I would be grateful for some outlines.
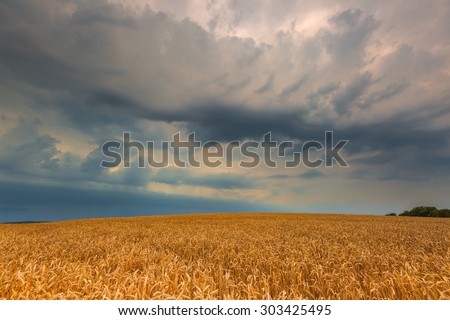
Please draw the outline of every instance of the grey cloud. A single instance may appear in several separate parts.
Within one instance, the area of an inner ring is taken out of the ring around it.
[[[20,179],[28,177],[29,181],[48,179],[59,181],[67,181],[75,185],[82,185],[85,183],[110,184],[136,186],[144,186],[148,183],[150,175],[150,169],[131,168],[127,170],[123,170],[113,175],[109,175],[105,169],[100,166],[101,162],[104,158],[98,147],[93,149],[85,158],[73,154],[60,152],[56,146],[58,142],[56,139],[48,135],[43,135],[39,134],[40,124],[35,122],[32,123],[24,121],[7,133],[1,136],[0,147],[2,151],[0,155],[0,174],[9,179]]]
[[[332,124],[320,125],[310,125],[296,112],[287,113],[274,112],[245,112],[229,107],[214,106],[216,111],[214,115],[203,114],[203,119],[191,119],[196,128],[202,128],[201,132],[205,135],[205,139],[210,138],[228,140],[247,138],[261,139],[264,133],[271,131],[275,137],[287,137],[301,141],[314,140],[323,141],[324,130],[334,130],[336,139],[350,140],[344,151],[350,154],[354,154],[366,151],[381,152],[365,161],[374,161],[379,164],[389,164],[386,169],[393,173],[407,168],[410,175],[415,176],[419,175],[424,176],[431,172],[445,174],[449,174],[448,159],[444,152],[442,160],[438,160],[442,151],[448,150],[450,143],[450,129],[432,130],[418,129],[417,121],[423,121],[423,117],[415,118],[406,116],[382,122],[358,126],[354,125],[348,128],[335,128]],[[351,165],[358,165],[358,161],[348,163]],[[233,116],[239,113],[239,117]]]
[[[121,8],[116,6],[111,6],[101,1],[99,2],[85,2],[80,5],[72,18],[71,23],[78,24],[84,27],[89,26],[93,24],[104,24],[113,26],[117,26],[131,28],[135,28],[137,27],[133,17],[124,10],[121,10]]]
[[[287,179],[299,179],[312,180],[325,177],[327,176],[322,172],[318,171],[318,169],[310,169],[310,170],[300,174],[296,175],[283,175],[285,174],[277,175],[272,175],[267,178],[274,179],[278,179],[282,180]]]
[[[187,20],[179,22],[173,21],[166,14],[148,12],[141,17],[133,16],[135,28],[131,30],[117,30],[100,26],[105,23],[121,28],[123,20],[128,21],[132,18],[123,7],[110,5],[103,1],[93,4],[79,4],[73,16],[62,16],[54,25],[35,29],[32,23],[20,20],[21,7],[0,7],[2,14],[8,16],[10,21],[0,34],[0,67],[6,68],[11,76],[31,85],[43,89],[47,92],[30,92],[37,104],[36,108],[52,108],[66,116],[72,126],[88,130],[101,126],[132,125],[133,119],[145,112],[145,118],[169,120],[176,117],[163,109],[172,108],[165,102],[157,103],[186,85],[185,78],[179,79],[179,70],[185,68],[194,73],[200,74],[210,86],[211,79],[230,69],[219,65],[217,74],[209,73],[211,67],[224,57],[233,57],[230,61],[232,68],[245,69],[257,61],[263,51],[252,39],[229,38],[216,40],[197,25]],[[249,76],[240,78],[228,77],[218,86],[225,96],[246,86],[252,81]],[[145,51],[132,51],[128,59],[118,59],[115,54],[124,46],[141,46]],[[149,81],[147,88],[140,78],[143,69],[129,59],[141,59],[147,72],[142,80]],[[108,85],[120,81],[122,86]],[[125,83],[130,78],[133,83]],[[60,26],[63,32],[56,30]]]
[[[312,170],[308,171],[299,175],[300,178],[307,179],[315,179],[325,177],[325,174],[319,171],[315,170]]]
[[[194,197],[167,195],[134,189],[88,189],[71,187],[9,183],[0,182],[0,222],[8,221],[45,220],[49,221],[98,217],[129,216],[187,213],[216,212],[231,212],[276,210],[275,207],[259,205],[252,202],[208,199],[200,199]]]
[[[431,132],[419,130],[406,130],[395,128],[382,127],[386,130],[385,134],[378,134],[369,138],[362,133],[362,142],[366,139],[372,143],[364,146],[367,150],[374,150],[379,152],[372,156],[354,160],[353,163],[357,168],[362,168],[348,175],[353,178],[370,178],[376,180],[387,180],[424,181],[441,177],[446,177],[450,176],[450,172],[448,165],[450,158],[450,154],[449,150],[450,142],[449,136],[450,130],[446,130]]]
[[[403,82],[398,83],[392,83],[387,85],[381,90],[370,93],[367,98],[358,105],[359,107],[364,109],[369,107],[377,103],[391,98],[401,93],[409,87],[409,83]]]
[[[109,174],[107,170],[100,165],[105,158],[101,152],[100,147],[94,149],[83,159],[78,159],[78,167],[71,168],[72,174],[79,174],[78,178],[71,178],[75,181],[78,179],[79,184],[85,182],[92,182],[106,185],[111,184],[122,186],[141,187],[145,187],[151,179],[151,168],[148,167],[142,168],[137,167],[137,161],[131,163],[131,166],[125,170],[120,170],[113,174]],[[67,166],[63,161],[62,165]]]
[[[301,89],[302,85],[307,81],[308,77],[306,76],[302,76],[301,78],[283,90],[280,96],[284,98],[287,97]]]
[[[411,44],[400,43],[396,46],[394,51],[390,53],[380,62],[381,66],[381,72],[389,79],[398,83],[412,81],[416,81],[420,79],[425,79],[431,75],[437,77],[440,72],[445,72],[445,69],[448,62],[448,57],[444,54],[417,48],[414,48]]]
[[[390,5],[380,4],[380,12],[374,12],[372,3],[358,2],[362,9],[353,9],[354,2],[345,2],[339,12],[335,12],[316,34],[305,35],[296,32],[289,21],[289,30],[275,29],[273,44],[260,43],[257,39],[237,37],[216,37],[190,19],[176,20],[166,13],[147,10],[137,14],[124,5],[114,5],[102,0],[94,2],[72,1],[73,15],[59,9],[69,2],[37,1],[4,1],[0,5],[0,89],[2,93],[1,114],[20,113],[28,122],[7,139],[11,142],[1,144],[0,162],[2,175],[12,178],[64,180],[77,186],[87,184],[105,188],[112,185],[138,189],[154,178],[165,183],[209,186],[213,188],[251,188],[253,184],[234,176],[191,176],[180,172],[158,176],[151,171],[126,170],[110,175],[96,165],[101,159],[97,148],[85,158],[57,151],[58,137],[37,134],[40,124],[30,125],[30,118],[40,117],[43,123],[74,129],[86,135],[98,146],[105,140],[119,137],[123,131],[131,131],[136,139],[145,139],[155,123],[196,132],[198,139],[224,142],[239,139],[259,139],[270,130],[277,139],[323,140],[324,130],[335,130],[336,138],[350,140],[344,151],[357,159],[349,165],[366,170],[373,179],[426,179],[427,174],[433,177],[448,175],[449,128],[444,124],[434,124],[450,115],[448,94],[443,94],[448,78],[448,41],[442,29],[450,19],[441,19],[437,25],[431,24],[415,42],[416,35],[398,38],[389,33],[390,28],[408,30],[408,21],[385,21],[382,15]],[[245,19],[256,5],[254,4],[232,4],[231,29],[254,22],[260,18]],[[271,21],[285,17],[288,10],[276,1],[268,6],[275,9],[277,17],[267,17]],[[358,160],[357,154],[372,151],[372,156]],[[316,6],[309,5],[307,10],[329,8],[322,3]],[[417,12],[417,4],[411,4],[407,12]],[[295,8],[295,2],[290,2],[286,7]],[[389,108],[391,115],[380,116]],[[7,206],[12,211],[14,203]]]
[[[254,187],[255,183],[247,177],[234,174],[197,175],[193,175],[182,169],[177,169],[167,168],[161,170],[149,179],[152,181],[176,185],[179,184],[197,186],[204,186],[217,189],[249,189]]]
[[[359,65],[364,55],[365,46],[375,30],[379,27],[380,23],[371,14],[365,14],[361,9],[347,9],[336,14],[329,19],[329,22],[337,31],[322,30],[321,37],[328,52],[336,58],[341,63],[347,66],[352,65]]]
[[[357,75],[346,87],[341,90],[337,92],[333,99],[334,108],[338,114],[343,114],[348,113],[352,103],[356,101],[369,87],[372,81],[372,76],[369,72],[365,72],[365,73]]]
[[[138,30],[132,34],[137,34],[149,28],[149,41],[154,41],[156,49],[149,52],[151,58],[160,63],[158,67],[150,67],[162,75],[155,87],[151,84],[147,94],[136,94],[121,87],[105,85],[110,81],[119,81],[127,72],[116,74],[109,72],[115,59],[108,51],[115,48],[114,40],[105,43],[100,41],[104,47],[100,49],[76,47],[77,52],[85,59],[89,52],[104,55],[102,65],[96,67],[93,74],[88,73],[94,61],[54,56],[40,48],[41,44],[34,40],[35,44],[27,49],[42,60],[34,60],[30,55],[24,56],[13,54],[0,61],[7,62],[7,68],[22,79],[37,85],[61,89],[67,92],[63,96],[40,100],[46,105],[55,108],[70,120],[72,125],[97,135],[99,130],[105,130],[102,137],[124,128],[138,130],[135,125],[135,119],[145,119],[159,121],[185,123],[193,129],[222,132],[226,136],[239,136],[240,126],[258,129],[252,136],[263,134],[268,129],[287,131],[303,131],[291,129],[295,126],[314,127],[308,124],[308,110],[321,100],[310,101],[312,106],[306,105],[306,110],[295,110],[283,111],[279,115],[267,110],[270,106],[264,106],[264,110],[256,112],[246,110],[245,106],[230,107],[224,99],[199,98],[192,101],[187,100],[183,107],[170,107],[159,104],[152,99],[152,94],[159,95],[163,92],[157,88],[167,81],[172,81],[172,71],[166,68],[170,59],[175,65],[184,66],[198,65],[203,70],[208,70],[212,57],[220,58],[217,54],[219,48],[222,56],[234,59],[238,68],[248,68],[257,61],[265,49],[256,45],[253,40],[234,38],[226,38],[216,42],[207,32],[189,21],[175,22],[162,13],[155,14],[151,12],[142,17],[134,17]],[[330,96],[339,115],[347,115],[353,102],[359,102],[359,106],[366,107],[401,92],[401,85],[392,84],[387,86],[384,92],[370,93],[366,102],[361,96],[371,85],[371,77],[369,73],[358,74],[349,84],[338,88],[330,87],[333,92],[316,92],[317,97]],[[329,34],[340,44],[339,36],[352,38],[354,33],[365,34],[354,41],[364,42],[377,25],[373,17],[364,13],[360,10],[345,10],[330,18],[330,24],[337,28],[336,34]],[[85,13],[91,20],[98,16],[99,22],[106,20],[105,15],[109,15],[111,21],[131,19],[122,7],[111,7],[103,3],[87,7],[91,10],[81,9],[74,15],[79,20]],[[247,76],[235,80],[230,73],[219,85],[224,95],[251,85],[251,79]],[[169,41],[166,45],[166,53],[163,57],[156,53],[162,39],[160,35],[155,35],[155,30],[168,33],[172,37],[181,41]],[[282,90],[282,95],[288,96],[299,90],[301,86],[309,80],[306,76],[300,79]],[[95,30],[92,34],[93,39],[107,34],[107,29],[96,29],[92,26],[88,25],[83,27]],[[266,83],[256,91],[260,93],[269,90],[273,85],[273,74]],[[189,36],[187,42],[198,45],[196,50],[189,46],[187,52],[181,40],[183,36]],[[57,40],[43,33],[41,37],[58,48]],[[251,121],[247,124],[233,116],[241,113],[243,119]],[[221,121],[217,114],[230,119],[229,125]],[[66,21],[67,28],[72,25],[77,25],[76,21]],[[35,39],[30,29],[25,38]],[[30,67],[22,68],[23,61],[29,61]],[[48,84],[42,79],[42,74],[48,74]],[[347,45],[347,50],[355,50],[353,45]],[[76,39],[70,32],[67,40]],[[114,68],[119,69],[127,67],[120,64]],[[174,88],[166,94],[170,95],[178,89]],[[87,37],[87,33],[81,33],[81,39]],[[180,52],[186,53],[180,57],[175,55]],[[211,120],[217,128],[207,123]],[[115,127],[108,131],[105,127]],[[15,42],[20,43],[20,36]],[[233,114],[230,118],[227,111]]]
[[[59,162],[56,156],[60,153],[55,147],[57,140],[51,136],[45,135],[38,135],[37,130],[38,124],[21,121],[18,126],[7,133],[1,136],[0,145],[1,152],[0,157],[0,170],[12,175],[16,174],[21,175],[26,174],[33,175],[37,174],[37,171],[43,174],[50,171],[59,169]]]
[[[273,86],[274,79],[274,75],[272,73],[268,78],[266,82],[259,88],[254,93],[261,94],[265,93],[271,90]]]

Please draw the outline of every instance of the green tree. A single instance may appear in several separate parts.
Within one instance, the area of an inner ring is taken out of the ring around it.
[[[437,209],[436,207],[428,206],[419,206],[407,211],[405,211],[399,215],[402,216],[408,216],[427,217],[450,217],[450,209]]]

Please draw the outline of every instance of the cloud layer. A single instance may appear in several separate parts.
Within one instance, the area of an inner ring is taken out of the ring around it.
[[[120,214],[133,201],[144,205],[129,214],[149,214],[173,212],[263,210],[358,212],[378,212],[402,210],[419,203],[450,206],[446,196],[449,190],[450,50],[450,9],[445,1],[403,1],[376,3],[369,1],[316,1],[310,4],[299,1],[80,1],[5,1],[0,2],[0,180],[7,193],[1,193],[0,220],[30,219],[35,211],[37,219],[55,219],[73,217]],[[321,140],[327,130],[334,130],[337,139],[349,139],[345,152],[351,168],[295,169],[197,169],[187,168],[106,170],[99,167],[102,157],[99,147],[107,140],[120,140],[123,131],[130,131],[136,139],[160,141],[169,139],[176,132],[188,133],[194,131],[199,139],[226,143],[233,140],[259,139],[270,130],[275,137],[300,142],[310,139]],[[106,202],[107,193],[113,194],[119,203]],[[32,193],[47,201],[37,201]],[[53,212],[51,218],[45,216],[44,212]],[[61,200],[50,201],[53,194]],[[73,192],[75,199],[64,196]]]

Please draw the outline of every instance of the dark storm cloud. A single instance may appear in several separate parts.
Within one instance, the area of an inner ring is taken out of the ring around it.
[[[254,181],[248,179],[248,177],[231,174],[202,175],[197,175],[197,176],[190,174],[185,170],[179,169],[166,168],[161,170],[152,177],[151,180],[156,182],[176,185],[180,184],[196,186],[205,186],[217,189],[249,189],[254,187],[255,185]]]
[[[3,136],[0,142],[0,147],[2,151],[0,155],[0,175],[16,179],[32,181],[46,179],[54,179],[80,186],[87,183],[112,184],[134,186],[144,186],[148,184],[150,173],[150,169],[141,169],[133,167],[128,170],[124,170],[115,175],[109,175],[106,170],[100,167],[100,163],[104,158],[99,148],[95,148],[84,158],[73,154],[67,153],[62,154],[56,147],[58,141],[47,135],[42,135],[38,133],[39,126],[38,122],[29,123],[23,120],[19,125]]]
[[[329,130],[333,129],[333,122],[314,126],[308,119],[310,109],[314,107],[314,101],[297,110],[278,110],[274,108],[259,110],[249,109],[244,106],[216,101],[207,102],[197,101],[179,108],[164,108],[157,106],[153,102],[123,91],[118,88],[101,85],[99,80],[107,74],[107,65],[90,70],[91,60],[84,61],[65,55],[58,55],[58,38],[51,33],[36,34],[30,25],[21,28],[13,26],[25,24],[20,20],[22,7],[13,6],[11,9],[3,5],[1,10],[3,15],[8,17],[8,27],[1,33],[0,62],[17,77],[33,84],[51,89],[57,88],[68,91],[68,95],[58,98],[51,98],[56,107],[76,125],[85,130],[91,130],[116,124],[122,128],[133,127],[133,119],[145,119],[158,121],[183,123],[200,134],[220,141],[260,136],[268,131],[274,131],[291,138],[310,139],[318,136],[324,129]],[[325,35],[329,41],[327,48],[344,54],[362,49],[369,36],[379,25],[372,16],[364,14],[361,10],[352,10],[341,11],[329,19],[330,24],[336,26],[336,32]],[[331,96],[334,107],[339,114],[347,114],[352,103],[359,100],[359,106],[367,106],[395,95],[405,89],[405,85],[400,83],[387,84],[385,90],[372,93],[364,100],[360,100],[373,81],[371,73],[357,73],[349,83],[338,88],[331,86],[329,91],[319,90],[314,94],[318,97]],[[103,3],[95,5],[80,4],[80,9],[67,21],[63,21],[64,26],[73,28],[83,20],[82,28],[88,28],[93,24],[112,24],[119,27],[136,26],[131,21],[132,17],[126,14],[126,10]],[[230,39],[225,41],[229,45],[228,50],[241,52],[237,65],[248,65],[257,59],[261,52],[253,42]],[[282,97],[296,92],[309,78],[305,76],[281,91]],[[200,35],[207,33],[203,30],[195,28],[193,23],[184,21],[180,26],[174,23],[167,24],[172,28],[189,27]],[[273,84],[274,75],[271,75],[265,84],[257,91],[261,93],[268,90]],[[107,35],[102,28],[91,33],[91,37]],[[85,57],[87,52],[96,48],[85,48],[81,46],[76,49]],[[201,35],[199,41],[211,46],[213,40]],[[157,24],[162,17],[150,14],[147,18]],[[408,132],[414,128],[405,128],[401,118],[397,127]],[[113,45],[107,41],[99,41],[107,48]],[[342,134],[353,131],[359,129],[343,129]],[[373,128],[367,128],[369,132],[376,131],[376,122]],[[245,82],[237,82],[237,87],[245,86]],[[368,146],[373,145],[372,141],[366,140]],[[47,44],[51,44],[54,50],[49,50]],[[88,36],[80,33],[81,40]],[[100,54],[106,50],[98,49]],[[106,60],[111,59],[107,54]],[[386,140],[387,148],[390,143]]]
[[[252,189],[265,178],[245,177],[232,174],[196,175],[177,170],[150,171],[132,168],[111,174],[99,167],[102,157],[98,147],[108,139],[120,139],[123,131],[131,131],[136,140],[160,139],[171,130],[195,131],[197,139],[225,142],[249,139],[260,140],[269,130],[275,139],[312,140],[324,141],[324,131],[335,130],[335,140],[345,139],[350,141],[344,149],[351,167],[348,177],[387,180],[419,181],[449,176],[450,130],[443,120],[450,117],[448,89],[448,40],[441,37],[447,33],[429,27],[426,38],[392,36],[384,38],[382,33],[394,28],[403,35],[408,33],[409,21],[385,21],[382,14],[370,12],[370,5],[361,4],[365,9],[358,9],[346,3],[341,10],[329,11],[321,25],[320,18],[310,20],[318,25],[314,32],[295,31],[296,22],[289,21],[290,29],[274,29],[274,42],[268,44],[250,37],[238,36],[239,27],[251,10],[237,3],[227,8],[233,10],[229,27],[237,35],[217,37],[190,19],[174,19],[170,14],[152,11],[148,8],[137,13],[125,5],[112,4],[107,1],[1,1],[0,6],[0,105],[2,118],[11,119],[10,113],[21,119],[16,127],[2,130],[0,173],[5,179],[38,183],[43,181],[64,182],[80,189],[58,191],[52,187],[24,187],[23,195],[28,205],[19,205],[20,189],[17,185],[5,194],[3,208],[5,212],[25,212],[51,202],[50,195],[54,192],[62,201],[50,206],[51,212],[62,210],[64,201],[84,216],[89,205],[98,206],[106,215],[108,187],[115,186],[130,190],[114,193],[112,201],[122,210],[136,201],[135,213],[147,206],[152,206],[151,212],[162,211],[167,203],[178,213],[184,205],[193,211],[203,211],[222,206],[223,202],[193,199],[150,193],[146,201],[144,193],[134,197],[131,190],[139,190],[151,182],[208,187],[214,189]],[[59,146],[64,134],[41,133],[53,127],[66,128],[83,134],[92,146],[88,152],[62,152]],[[294,178],[299,180],[330,179],[315,170]],[[224,22],[217,11],[217,18],[211,17],[210,30],[219,29]],[[288,14],[281,6],[271,19]],[[93,187],[92,195],[81,189],[84,184]],[[291,177],[269,173],[269,177],[280,179]],[[379,12],[389,13],[389,6],[383,5]],[[443,19],[437,26],[447,25],[449,19]],[[76,201],[85,203],[87,207],[77,207]]]
[[[10,175],[23,174],[28,174],[35,175],[38,171],[42,172],[54,170],[58,170],[59,166],[59,161],[54,157],[60,153],[55,146],[58,140],[47,135],[38,135],[37,130],[38,122],[28,122],[22,121],[18,126],[2,136],[0,143],[0,147],[2,151],[0,155],[0,171],[6,172]]]
[[[32,220],[56,220],[119,216],[188,213],[217,212],[266,211],[269,207],[243,201],[229,201],[163,194],[134,190],[126,190],[77,188],[69,187],[7,183],[1,182],[0,187],[0,222]]]
[[[284,113],[275,111],[261,112],[244,111],[236,107],[219,106],[215,105],[213,113],[207,113],[214,107],[207,107],[202,111],[194,112],[193,115],[202,115],[190,118],[191,128],[201,129],[200,133],[204,134],[204,139],[214,139],[227,141],[250,138],[260,141],[264,133],[271,131],[275,137],[286,139],[293,139],[302,141],[313,140],[324,141],[324,131],[333,130],[335,134],[335,140],[343,139],[349,141],[344,150],[349,155],[365,151],[380,152],[364,160],[349,161],[351,166],[360,163],[375,165],[387,164],[388,174],[402,178],[395,172],[404,171],[404,175],[423,176],[431,174],[438,174],[449,175],[448,162],[449,157],[448,150],[450,143],[450,129],[422,129],[417,126],[423,120],[423,116],[418,118],[412,115],[406,114],[399,118],[361,126],[355,125],[348,128],[336,128],[333,124],[319,125],[311,125],[301,116],[301,112],[288,112]],[[435,118],[434,114],[430,113],[430,118]]]
[[[110,10],[103,11],[104,6],[91,6],[94,10],[98,10],[98,16],[89,10],[83,10],[74,15],[71,21],[63,20],[57,20],[54,25],[47,21],[50,17],[40,15],[44,11],[46,2],[41,6],[32,2],[23,1],[21,5],[11,2],[0,4],[0,67],[8,71],[2,75],[2,82],[14,82],[16,89],[23,90],[23,94],[33,100],[33,107],[37,109],[48,109],[52,108],[69,119],[68,125],[91,131],[107,124],[111,125],[123,123],[132,127],[133,120],[129,118],[124,110],[117,110],[117,103],[113,104],[114,97],[110,98],[103,92],[109,92],[101,84],[101,78],[112,74],[113,66],[102,65],[90,58],[89,52],[94,51],[101,53],[100,45],[109,46],[105,38],[109,35],[104,32],[96,35],[82,30],[72,32],[73,25],[79,24],[84,14],[88,15],[87,19],[99,18],[98,23],[106,23],[115,24],[116,20],[112,16],[109,20],[105,17],[114,13]],[[93,48],[83,40],[90,38],[94,45]],[[29,84],[42,90],[30,90]],[[121,107],[130,104],[122,100]],[[24,88],[17,88],[18,82]],[[34,11],[29,7],[39,7]],[[78,28],[87,28],[84,24]],[[112,58],[106,57],[106,62]]]
[[[366,148],[381,149],[390,149],[404,145],[428,146],[434,148],[442,145],[447,139],[447,129],[435,130],[418,129],[417,123],[424,120],[422,115],[418,117],[406,113],[397,119],[393,119],[369,125],[365,124],[360,126],[354,125],[349,128],[337,128],[332,123],[320,124],[310,124],[302,110],[251,110],[229,105],[211,104],[189,108],[185,113],[178,113],[175,118],[168,115],[163,118],[175,121],[185,121],[192,124],[192,129],[199,128],[206,138],[228,141],[237,139],[254,138],[259,138],[265,133],[271,131],[275,134],[293,139],[318,139],[322,137],[325,130],[335,130],[342,138],[346,137],[352,141],[353,148],[357,150]],[[431,112],[429,116],[432,120],[436,116]]]
[[[139,117],[169,122],[178,122],[187,124],[189,131],[195,131],[197,138],[202,141],[213,140],[228,142],[233,140],[252,139],[260,141],[265,133],[270,132],[276,137],[283,139],[293,139],[302,141],[313,140],[324,141],[324,131],[335,130],[335,139],[345,139],[350,141],[344,150],[350,154],[367,150],[382,153],[360,162],[370,164],[391,163],[393,172],[397,171],[397,165],[405,171],[405,165],[396,161],[398,154],[403,155],[402,159],[408,163],[411,171],[416,175],[428,167],[432,170],[436,169],[437,164],[429,161],[429,155],[437,155],[440,149],[449,145],[449,130],[430,130],[418,129],[417,124],[424,118],[406,114],[399,119],[361,126],[355,125],[349,128],[335,128],[332,124],[314,125],[308,123],[301,112],[295,110],[280,112],[276,110],[254,111],[236,106],[209,104],[187,108],[180,111],[153,111],[130,100],[116,95],[106,95],[102,93],[100,101],[121,107],[121,102],[126,101],[128,106],[134,106],[130,110],[134,110]],[[88,157],[83,165],[83,172],[87,172],[89,162],[95,172],[88,172],[92,175],[103,175],[98,165],[103,157],[97,150],[97,158]],[[202,184],[214,187],[220,186],[225,187],[230,181],[217,182],[204,177],[202,183],[200,179],[183,182],[189,184]],[[440,165],[438,170],[448,173],[445,161],[437,161]],[[146,177],[136,173],[135,177],[144,185]],[[421,159],[423,154],[428,154],[428,162]],[[39,158],[46,158],[41,154],[33,155]],[[44,160],[52,164],[55,160]],[[33,146],[40,146],[38,142]],[[435,117],[431,112],[430,117]]]
[[[314,107],[314,101],[300,110],[276,110],[275,108],[262,110],[251,110],[239,105],[229,105],[219,102],[204,103],[200,102],[182,108],[162,109],[152,105],[151,101],[142,101],[117,89],[100,87],[95,81],[98,71],[92,77],[88,72],[86,63],[73,65],[72,59],[63,59],[44,49],[42,44],[33,38],[32,29],[21,33],[3,34],[5,40],[0,48],[1,59],[15,75],[37,85],[51,88],[70,89],[74,95],[59,100],[68,107],[61,110],[78,126],[85,130],[117,124],[123,128],[132,129],[134,119],[143,119],[182,123],[202,137],[222,141],[247,138],[258,138],[269,131],[284,137],[303,140],[321,138],[324,130],[335,129],[332,123],[317,125],[308,122],[308,109]],[[371,149],[388,151],[397,146],[421,143],[422,136],[442,136],[443,132],[419,132],[407,121],[401,119],[391,126],[380,130],[380,124],[376,123],[370,126],[339,129],[338,133],[344,138],[350,140],[349,150]],[[368,36],[378,25],[373,17],[365,15],[359,10],[347,10],[330,18],[330,22],[337,27],[336,33],[326,34],[328,50],[344,55],[349,48],[362,48]],[[339,114],[349,113],[349,106],[358,101],[361,106],[370,105],[377,101],[389,98],[405,89],[405,84],[388,84],[384,91],[374,92],[364,101],[359,101],[373,81],[371,73],[358,74],[346,85],[323,87],[315,93],[316,98],[332,94],[333,105]],[[93,6],[76,12],[70,23],[79,25],[81,21],[100,24],[105,23],[128,27],[134,26],[130,19],[105,5]],[[247,52],[238,63],[244,65],[256,59],[259,54],[252,43],[246,43],[240,48],[241,42],[234,40],[229,42],[235,50]],[[302,78],[282,91],[282,97],[297,92],[308,77]],[[266,91],[274,84],[272,74],[265,85],[258,90],[259,94]],[[16,21],[11,11],[3,9],[4,15],[13,16],[9,21]],[[14,46],[6,45],[9,41],[15,35]],[[418,135],[418,140],[412,141],[409,137]],[[425,138],[429,142],[433,138]]]

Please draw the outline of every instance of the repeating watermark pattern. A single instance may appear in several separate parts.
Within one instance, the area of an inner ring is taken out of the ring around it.
[[[155,141],[149,141],[145,143],[131,139],[131,132],[123,132],[123,141],[108,141],[103,144],[101,149],[103,156],[107,158],[100,163],[102,168],[114,168],[120,166],[127,168],[131,167],[132,151],[137,152],[137,165],[140,169],[147,166],[158,168],[173,166],[184,168],[188,166],[196,168],[203,166],[213,168],[224,166],[229,169],[237,165],[243,168],[253,168],[263,165],[270,168],[276,168],[281,166],[287,168],[294,168],[303,165],[308,168],[331,167],[336,164],[342,167],[349,167],[341,153],[348,140],[340,140],[334,144],[332,131],[325,131],[324,136],[324,142],[314,140],[306,141],[299,146],[293,141],[273,141],[271,132],[266,133],[260,141],[233,141],[226,143],[221,143],[217,141],[207,141],[203,143],[196,140],[194,132],[187,135],[186,140],[182,140],[180,132],[173,135],[171,141],[161,141],[159,148],[155,148]],[[160,155],[156,156],[156,149]]]

